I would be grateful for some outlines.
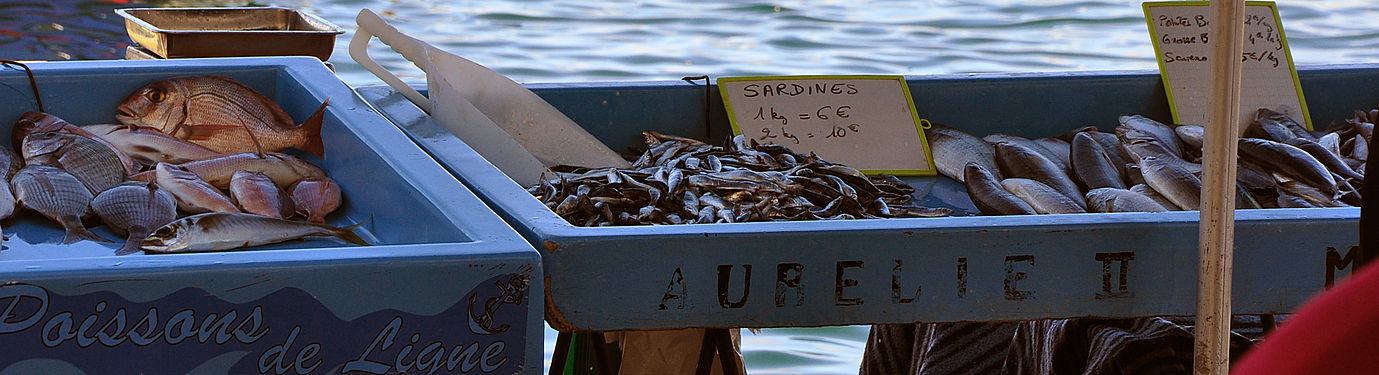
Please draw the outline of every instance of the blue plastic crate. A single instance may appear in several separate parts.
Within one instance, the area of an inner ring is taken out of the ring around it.
[[[1195,314],[1199,224],[1197,212],[881,219],[816,222],[778,222],[587,228],[571,226],[388,87],[370,87],[357,90],[497,211],[543,253],[548,288],[547,321],[559,330],[605,330],[680,327],[768,327],[952,321],[979,321],[1091,316],[1120,317]],[[1053,136],[1089,124],[1110,131],[1122,113],[1137,113],[1167,121],[1170,117],[1160,78],[1156,71],[1080,72],[914,76],[906,78],[920,116],[979,136],[999,132],[1031,137]],[[1289,311],[1329,283],[1350,273],[1357,243],[1358,208],[1237,210],[1233,308],[1236,313],[1276,313]],[[537,84],[527,86],[617,151],[640,143],[640,131],[651,130],[723,143],[732,134],[716,88],[682,81]],[[1321,127],[1379,103],[1379,65],[1303,66],[1300,75],[1314,123]],[[919,189],[924,204],[975,212],[961,184],[943,177],[905,178]]]
[[[6,348],[0,359],[0,373],[250,373],[429,372],[539,373],[542,361],[542,269],[538,253],[473,194],[369,106],[316,59],[299,57],[31,63],[47,111],[76,124],[113,123],[116,104],[137,88],[155,80],[177,76],[215,74],[237,79],[273,99],[292,117],[302,120],[329,98],[324,124],[325,160],[298,153],[325,169],[342,187],[345,204],[328,218],[334,226],[368,221],[358,232],[376,246],[360,247],[325,239],[292,242],[251,250],[210,253],[113,256],[114,244],[81,243],[61,246],[62,228],[30,212],[4,222],[7,239],[0,255],[0,340]],[[36,109],[24,72],[4,69],[0,73],[0,130],[7,130],[22,112]],[[121,238],[102,226],[93,230],[111,239]]]

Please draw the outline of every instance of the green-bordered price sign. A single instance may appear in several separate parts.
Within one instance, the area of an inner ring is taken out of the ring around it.
[[[1208,106],[1209,43],[1216,41],[1209,33],[1210,13],[1207,1],[1173,1],[1169,2],[1145,2],[1143,8],[1175,123],[1205,125]],[[1313,129],[1275,3],[1266,1],[1246,1],[1245,37],[1242,57],[1241,116],[1240,129],[1244,131],[1258,109],[1265,108],[1285,114]]]
[[[734,132],[763,143],[777,143],[800,153],[815,152],[825,160],[850,166],[869,174],[884,173],[908,176],[936,175],[931,153],[922,129],[927,122],[919,119],[903,76],[877,76],[851,75],[846,76],[763,76],[718,78],[717,83]]]

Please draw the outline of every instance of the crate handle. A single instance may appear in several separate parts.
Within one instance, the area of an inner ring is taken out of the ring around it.
[[[362,9],[356,17],[357,28],[349,46],[350,57],[355,61],[406,97],[418,107],[430,113],[429,99],[413,88],[403,82],[391,72],[377,63],[368,55],[367,48],[369,41],[374,36],[400,54],[410,60],[424,71],[428,70],[430,62],[412,60],[409,56],[427,56],[427,46],[419,40],[403,34],[387,23],[369,9]]]

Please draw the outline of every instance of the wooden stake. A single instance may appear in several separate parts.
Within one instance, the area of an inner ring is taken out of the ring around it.
[[[1237,144],[1239,133],[1241,79],[1245,6],[1243,0],[1214,0],[1209,3],[1211,45],[1209,83],[1209,111],[1205,133],[1202,204],[1200,214],[1198,303],[1194,352],[1194,374],[1227,375],[1229,367],[1229,333],[1231,318],[1231,284]]]

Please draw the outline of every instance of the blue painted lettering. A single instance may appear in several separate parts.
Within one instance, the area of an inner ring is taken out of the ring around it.
[[[196,326],[194,312],[188,308],[178,312],[171,317],[165,327],[164,336],[166,343],[175,345],[186,339],[195,335],[194,331]]]
[[[395,317],[383,328],[361,355],[357,359],[346,362],[340,372],[345,373],[356,371],[373,374],[384,374],[389,370],[389,366],[384,363],[372,361],[367,359],[369,355],[376,349],[380,351],[384,351],[390,347],[401,325],[402,321],[402,317]]]
[[[18,332],[29,328],[38,322],[46,313],[48,306],[48,296],[45,290],[37,286],[26,284],[8,284],[0,287],[0,301],[9,300],[3,311],[0,311],[0,334]],[[21,306],[26,298],[35,300],[39,306],[31,311],[26,317],[21,318]]]
[[[502,341],[496,341],[487,346],[484,351],[481,370],[485,373],[490,373],[496,370],[507,361],[507,356],[503,355],[497,363],[492,363],[490,360],[504,353],[505,343]],[[474,345],[477,346],[477,341]]]
[[[74,324],[72,318],[73,314],[70,312],[62,312],[57,314],[44,325],[42,338],[45,346],[50,347],[55,347],[65,341],[71,339],[76,336],[76,332],[72,330]]]
[[[259,357],[258,366],[260,373],[267,373],[271,370],[275,374],[281,375],[291,371],[296,374],[307,374],[319,366],[320,360],[309,366],[305,366],[304,362],[310,361],[319,351],[320,345],[315,343],[307,345],[302,351],[297,353],[294,360],[289,364],[283,363],[283,359],[288,355],[302,327],[298,325],[293,328],[286,339],[282,344],[275,345],[267,350]]]

